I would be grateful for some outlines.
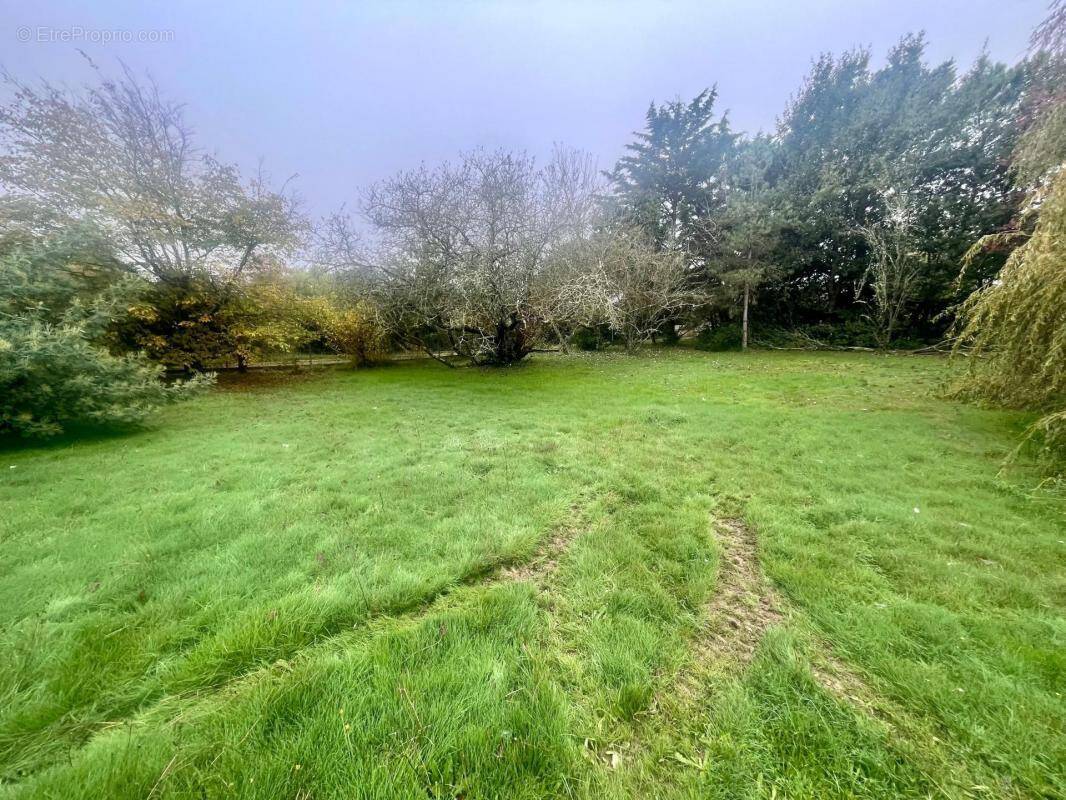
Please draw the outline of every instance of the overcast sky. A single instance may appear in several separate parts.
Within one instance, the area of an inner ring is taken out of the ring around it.
[[[556,140],[591,151],[604,169],[611,165],[642,120],[649,101],[687,98],[715,82],[736,128],[750,132],[770,128],[818,53],[871,45],[878,60],[904,32],[926,30],[930,59],[970,64],[986,41],[992,57],[1011,63],[1024,55],[1029,32],[1045,14],[1046,0],[705,0],[701,2],[421,2],[279,3],[244,0],[200,2],[63,2],[59,0],[0,0],[0,63],[16,75],[78,85],[91,78],[78,47],[109,71],[120,57],[138,72],[150,71],[167,95],[183,102],[204,148],[249,168],[261,157],[277,180],[293,174],[311,212],[319,214],[357,197],[358,188],[402,168],[438,161],[475,146],[506,147],[543,154]],[[160,41],[103,43],[107,34]]]

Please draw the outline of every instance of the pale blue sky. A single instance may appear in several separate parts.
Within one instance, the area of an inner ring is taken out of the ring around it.
[[[432,163],[474,146],[500,146],[544,153],[555,140],[586,149],[608,168],[641,123],[649,101],[686,97],[715,82],[737,129],[769,129],[818,52],[870,44],[878,58],[905,32],[926,30],[933,61],[952,57],[965,67],[986,42],[994,58],[1013,62],[1024,55],[1029,32],[1044,15],[1047,0],[709,0],[705,2],[441,2],[283,3],[216,0],[209,2],[72,2],[61,0],[0,0],[0,63],[24,79],[38,76],[75,85],[90,77],[78,46],[109,70],[120,57],[137,71],[150,71],[170,97],[184,101],[202,144],[223,158],[249,167],[261,156],[277,179],[298,172],[298,186],[312,212],[321,213],[357,196],[358,187],[424,160]],[[101,43],[98,31],[164,31],[170,42]],[[66,36],[83,37],[78,41],[38,41]]]

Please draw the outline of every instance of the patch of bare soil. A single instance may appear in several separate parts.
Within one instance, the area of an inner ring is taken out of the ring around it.
[[[878,702],[875,694],[861,677],[843,662],[830,654],[823,648],[820,660],[811,664],[811,672],[816,682],[824,689],[838,699],[859,709],[868,715],[877,718],[886,723],[890,722],[890,716]]]
[[[783,604],[761,570],[755,534],[739,519],[722,519],[713,521],[713,530],[720,547],[718,586],[706,608],[701,629],[697,634],[690,660],[669,688],[672,695],[686,705],[701,693],[707,672],[746,668],[754,656],[768,628],[784,618]]]
[[[715,522],[715,533],[721,547],[718,588],[707,609],[705,627],[696,645],[696,657],[700,660],[726,661],[746,666],[751,660],[767,629],[784,618],[781,605],[772,587],[764,576],[759,563],[756,538],[749,528],[740,520],[726,519]]]
[[[545,588],[551,576],[558,567],[559,561],[581,530],[579,523],[580,508],[576,503],[571,508],[567,519],[537,551],[531,558],[524,562],[506,567],[499,574],[500,579],[506,581],[522,581],[531,582],[541,590]]]

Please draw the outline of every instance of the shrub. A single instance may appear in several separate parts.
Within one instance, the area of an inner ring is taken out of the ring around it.
[[[385,360],[388,354],[388,339],[386,330],[376,309],[365,301],[360,301],[348,307],[332,307],[329,311],[324,324],[326,340],[330,347],[340,354],[347,356],[355,367],[365,367]]]
[[[737,324],[729,324],[713,327],[703,328],[696,337],[695,348],[702,350],[717,352],[741,349],[742,336],[741,327]]]
[[[188,395],[190,391],[210,381],[205,377],[168,386],[161,381],[162,368],[137,355],[114,356],[93,341],[90,324],[70,318],[57,326],[31,316],[5,319],[0,326],[0,432],[36,436],[60,434],[68,424],[130,424],[142,421],[163,404]]]
[[[571,339],[572,344],[580,350],[588,352],[603,350],[611,344],[611,333],[608,325],[599,325],[597,326],[582,326],[577,328]]]
[[[0,432],[37,436],[56,435],[73,423],[127,424],[141,421],[164,403],[186,396],[211,381],[208,377],[168,386],[161,381],[161,369],[138,355],[115,356],[102,343],[109,325],[120,316],[140,287],[135,280],[124,276],[112,261],[98,258],[98,254],[80,252],[67,240],[23,246],[0,256]]]

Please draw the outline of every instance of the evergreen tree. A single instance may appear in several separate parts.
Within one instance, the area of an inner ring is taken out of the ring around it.
[[[722,255],[715,271],[720,288],[718,293],[727,307],[735,307],[739,297],[741,325],[741,349],[748,348],[750,308],[756,291],[763,284],[778,277],[774,253],[779,212],[778,197],[766,178],[774,153],[774,142],[768,137],[760,135],[753,139],[740,142],[730,170],[731,178],[727,203],[722,215],[723,244]]]
[[[636,224],[661,248],[679,248],[688,253],[693,264],[706,265],[712,255],[717,252],[719,217],[727,201],[726,168],[731,158],[737,136],[732,132],[726,115],[715,118],[716,89],[707,89],[687,103],[677,100],[658,106],[652,103],[647,111],[645,131],[635,133],[636,141],[627,145],[630,154],[623,157],[608,175],[619,210],[629,224]]]
[[[1018,138],[1017,116],[1025,85],[1025,67],[1009,68],[982,58],[960,79],[951,61],[929,67],[924,61],[925,43],[921,36],[907,36],[891,51],[885,66],[872,72],[867,50],[820,58],[778,125],[779,148],[769,178],[782,197],[783,215],[778,255],[785,276],[772,293],[772,313],[788,324],[825,321],[841,323],[860,314],[871,297],[855,295],[871,265],[871,247],[862,232],[883,222],[894,199],[902,199],[913,212],[913,244],[921,265],[914,289],[915,299],[904,323],[916,334],[935,338],[943,330],[933,322],[958,298],[956,278],[962,258],[976,236],[1007,226],[1022,202],[1011,181],[1009,156]],[[973,280],[992,275],[1004,258],[990,253]]]
[[[162,368],[134,355],[114,356],[104,344],[109,326],[120,317],[141,287],[115,260],[99,237],[81,228],[61,237],[28,244],[7,242],[0,256],[0,432],[37,436],[55,435],[73,423],[115,424],[140,422],[162,404],[184,396],[208,382],[206,378],[167,387],[161,380]]]

